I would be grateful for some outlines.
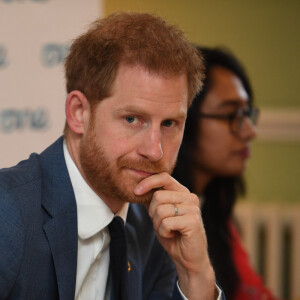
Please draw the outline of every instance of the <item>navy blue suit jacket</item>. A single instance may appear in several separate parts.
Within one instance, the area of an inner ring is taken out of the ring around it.
[[[63,152],[63,139],[61,138],[39,155],[33,153],[28,160],[20,162],[17,166],[0,170],[0,299],[8,299],[17,300],[26,299],[33,300],[37,299],[50,300],[56,299],[67,300],[74,299],[76,278],[78,236],[77,229],[77,211],[75,198],[65,162]],[[142,205],[132,204],[129,208],[126,229],[128,237],[128,257],[131,264],[131,270],[129,274],[129,299],[135,300],[142,299],[182,299],[175,285],[176,275],[173,263],[156,239],[148,213]]]

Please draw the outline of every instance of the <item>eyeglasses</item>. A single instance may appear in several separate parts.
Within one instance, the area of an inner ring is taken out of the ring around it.
[[[250,122],[254,127],[256,125],[259,113],[259,109],[256,107],[250,107],[245,110],[241,108],[237,109],[235,112],[227,114],[213,114],[199,113],[197,116],[200,118],[207,118],[223,120],[228,121],[230,126],[231,132],[234,134],[239,134],[243,126],[244,119],[245,117],[249,118]]]

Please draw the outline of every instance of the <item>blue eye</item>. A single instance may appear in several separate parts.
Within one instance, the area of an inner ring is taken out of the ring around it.
[[[171,127],[175,125],[175,122],[172,120],[166,120],[162,122],[162,125],[166,127]]]
[[[125,118],[128,123],[134,123],[136,119],[134,116],[128,116]]]

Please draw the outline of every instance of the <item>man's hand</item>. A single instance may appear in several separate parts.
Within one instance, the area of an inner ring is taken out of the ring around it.
[[[159,189],[154,192],[152,199],[148,207],[148,211],[153,223],[154,229],[161,244],[168,253],[175,265],[177,271],[180,289],[189,300],[196,299],[215,299],[215,279],[213,270],[208,256],[206,236],[202,221],[199,205],[199,200],[197,196],[189,192],[189,190],[178,182],[167,173],[160,173],[146,178],[139,183],[134,191],[136,195],[142,195],[154,189]]]

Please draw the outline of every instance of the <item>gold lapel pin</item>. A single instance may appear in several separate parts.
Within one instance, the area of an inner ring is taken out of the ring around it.
[[[128,272],[132,271],[131,270],[131,265],[129,261],[128,262]]]

